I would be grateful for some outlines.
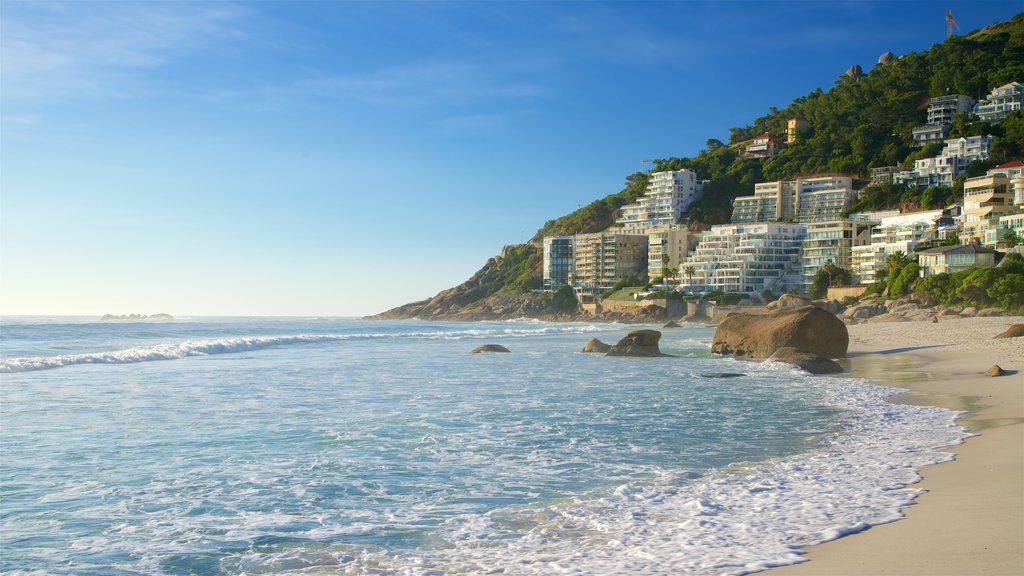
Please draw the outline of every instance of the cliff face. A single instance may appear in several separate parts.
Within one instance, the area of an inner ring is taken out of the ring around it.
[[[375,319],[406,319],[411,318],[453,320],[489,320],[527,317],[549,320],[573,320],[578,318],[575,299],[561,294],[539,294],[531,291],[541,285],[542,247],[535,244],[505,246],[500,255],[491,259],[468,280],[459,285],[441,292],[429,299],[404,305],[371,317]]]

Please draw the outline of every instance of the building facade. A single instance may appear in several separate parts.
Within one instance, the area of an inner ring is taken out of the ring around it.
[[[667,268],[678,270],[689,254],[692,234],[685,228],[675,226],[651,228],[648,232],[648,277],[650,281],[665,277]]]
[[[654,172],[651,176],[645,194],[637,202],[622,207],[622,215],[617,221],[626,233],[635,234],[643,234],[651,227],[675,225],[693,202],[700,198],[703,192],[703,182],[699,181],[693,171],[684,169],[677,171]]]
[[[927,118],[927,124],[913,128],[913,138],[915,146],[922,146],[934,142],[938,142],[948,137],[955,115],[964,114],[971,116],[976,102],[970,96],[955,94],[931,98],[929,102]]]
[[[870,244],[854,246],[851,251],[851,272],[854,283],[869,284],[875,281],[877,272],[886,269],[886,258],[898,252],[911,256],[914,250],[920,243],[933,240],[936,234],[937,222],[943,215],[943,210],[935,210],[884,217],[871,231]]]
[[[753,139],[754,140],[745,148],[745,156],[748,158],[768,158],[774,156],[780,152],[785,148],[786,143],[766,132]]]
[[[1017,82],[1012,82],[992,90],[986,99],[978,103],[975,109],[975,113],[979,120],[990,122],[997,122],[1005,118],[1014,111],[1021,109],[1021,105],[1024,100],[1024,85]]]
[[[918,253],[918,260],[920,268],[920,276],[925,277],[937,274],[958,272],[972,268],[990,268],[995,266],[997,252],[993,249],[973,244],[964,244],[953,246],[944,246],[924,250]]]
[[[682,270],[679,275],[681,288],[685,291],[696,293],[719,291],[731,293],[742,293],[759,297],[765,290],[780,293],[799,286],[801,281],[801,265],[800,254],[806,229],[802,224],[764,223],[716,225],[704,235],[696,249],[684,264],[682,268],[693,267],[692,275]]]
[[[1013,204],[1014,192],[1010,184],[1010,179],[1001,173],[994,174],[967,179],[964,183],[964,212],[963,229],[960,237],[962,242],[978,242],[987,246],[994,246],[998,241],[998,231],[1000,217],[1015,211]]]
[[[842,211],[849,207],[856,195],[852,185],[852,178],[845,176],[826,176],[785,181],[769,182],[756,184],[753,196],[738,197],[734,200],[732,222],[737,223],[768,222],[807,222],[831,220],[837,218]]]
[[[591,298],[595,298],[608,291],[617,281],[631,277],[638,277],[643,274],[647,264],[647,235],[626,234],[609,230],[604,232],[575,235],[574,240],[574,258],[571,282],[582,301]]]
[[[548,236],[543,239],[544,250],[543,255],[543,281],[542,286],[544,291],[552,291],[563,285],[570,284],[574,269],[574,253],[575,239],[571,236]]]
[[[852,251],[854,247],[870,244],[870,233],[875,223],[871,221],[841,219],[837,220],[807,223],[805,236],[802,246],[802,283],[805,288],[811,286],[814,275],[830,260],[837,267],[850,271],[852,267]]]
[[[799,135],[806,132],[809,128],[808,123],[803,118],[795,117],[787,120],[787,136],[786,143],[791,144],[795,142]]]
[[[993,136],[974,136],[945,140],[945,146],[942,152],[935,157],[916,160],[914,170],[909,172],[902,172],[895,177],[896,181],[913,185],[920,188],[925,188],[935,186],[944,186],[951,187],[956,179],[967,167],[971,162],[988,159]]]

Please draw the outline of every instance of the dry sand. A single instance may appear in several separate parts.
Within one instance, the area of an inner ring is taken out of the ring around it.
[[[849,326],[851,341],[849,367],[853,375],[909,389],[898,401],[941,406],[967,412],[959,422],[978,435],[946,450],[957,455],[954,461],[924,468],[919,486],[926,491],[913,506],[904,509],[905,519],[810,548],[805,563],[767,571],[772,576],[799,575],[879,575],[920,576],[1024,575],[1024,338],[992,339],[1013,323],[1024,323],[1024,317],[943,319],[938,323],[922,322],[872,323]],[[1012,373],[995,379],[982,375],[993,363]]]

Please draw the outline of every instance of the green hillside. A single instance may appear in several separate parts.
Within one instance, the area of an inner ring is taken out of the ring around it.
[[[710,180],[702,199],[691,206],[688,216],[691,228],[702,229],[730,220],[734,197],[752,194],[755,183],[825,173],[841,173],[860,177],[863,184],[873,167],[900,165],[910,167],[915,159],[938,155],[941,144],[915,149],[912,145],[912,128],[925,122],[929,97],[958,93],[982,99],[995,87],[1014,81],[1024,81],[1024,12],[1010,20],[939,43],[926,52],[906,54],[889,63],[878,65],[857,79],[842,74],[827,92],[819,89],[796,99],[784,109],[769,108],[768,113],[747,126],[731,128],[728,143],[708,138],[705,148],[695,157],[653,160],[653,172],[689,168],[702,180]],[[395,317],[449,317],[479,308],[508,310],[510,299],[529,299],[526,303],[515,301],[515,306],[544,306],[543,295],[529,298],[530,290],[541,285],[541,254],[535,243],[548,235],[596,232],[613,225],[619,207],[634,201],[645,192],[650,173],[639,172],[626,176],[623,189],[543,225],[531,240],[533,245],[509,246],[466,282],[427,301],[406,305],[385,313]],[[951,136],[991,134],[995,137],[990,160],[972,165],[954,187],[921,190],[890,185],[863,188],[854,210],[870,210],[899,207],[911,209],[944,206],[960,197],[963,180],[997,164],[1024,156],[1024,113],[1018,111],[997,125],[965,122],[963,117],[955,120]],[[810,128],[778,155],[767,159],[742,159],[743,144],[766,131],[784,140],[788,119],[802,117]]]
[[[912,145],[912,128],[925,122],[928,98],[954,92],[982,98],[993,88],[1014,81],[1024,81],[1024,12],[1009,20],[933,46],[929,51],[904,55],[889,64],[879,65],[857,80],[841,74],[828,92],[819,90],[798,98],[783,109],[770,108],[767,114],[742,127],[730,129],[729,145],[710,138],[704,150],[692,158],[669,158],[654,161],[654,171],[688,168],[695,171],[700,179],[711,180],[703,199],[691,207],[690,220],[695,228],[729,221],[732,200],[739,195],[752,194],[754,183],[822,173],[841,173],[867,178],[872,167],[912,164],[915,158],[937,155],[938,149],[916,150]],[[557,233],[567,234],[600,230],[614,222],[613,211],[643,193],[647,174],[631,174],[624,189],[560,218],[547,222],[534,238]],[[995,136],[991,165],[1020,157],[1024,148],[1024,117],[1019,113],[997,125],[956,123],[953,136],[987,133]],[[912,205],[927,207],[941,204],[954,196],[955,190],[905,190],[891,188],[868,192],[860,208],[872,209]],[[775,157],[762,160],[740,158],[741,143],[765,132],[785,139],[787,120],[799,116],[807,121],[811,129]]]

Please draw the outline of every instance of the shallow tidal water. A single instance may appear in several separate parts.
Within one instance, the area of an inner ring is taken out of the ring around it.
[[[0,572],[19,574],[742,574],[799,560],[802,547],[894,519],[915,494],[916,467],[950,458],[936,449],[964,438],[950,410],[889,403],[894,390],[846,377],[812,377],[785,365],[745,362],[709,354],[711,327],[664,329],[661,348],[675,358],[612,358],[579,352],[591,336],[614,343],[633,327],[611,324],[553,324],[530,321],[482,323],[374,322],[346,319],[201,318],[159,322],[102,322],[77,318],[4,318],[0,332],[0,441]],[[466,354],[483,343],[503,344],[511,354]],[[744,372],[736,379],[702,379],[709,372]]]

